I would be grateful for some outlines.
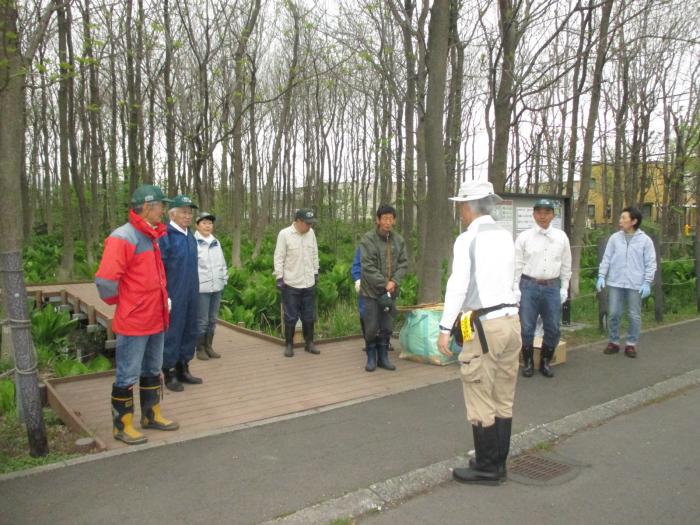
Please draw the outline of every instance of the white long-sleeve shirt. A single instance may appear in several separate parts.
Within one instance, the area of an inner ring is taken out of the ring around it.
[[[516,303],[511,280],[514,273],[514,247],[511,235],[508,231],[497,225],[490,214],[476,218],[469,226],[455,241],[452,272],[447,284],[443,315],[439,325],[448,328],[452,327],[457,316],[461,310],[475,310],[499,305]],[[486,315],[486,319],[508,314],[513,315],[517,314],[517,308],[511,307]]]
[[[295,288],[311,288],[315,283],[315,276],[319,270],[319,263],[317,242],[313,229],[309,229],[307,233],[301,235],[293,224],[279,232],[274,255],[274,272],[276,279],[283,278],[286,285]]]
[[[536,225],[518,235],[515,244],[515,272],[514,289],[518,288],[520,279],[523,274],[533,278],[546,280],[560,278],[562,289],[567,290],[571,276],[571,250],[568,237],[563,231],[550,225],[546,230]]]

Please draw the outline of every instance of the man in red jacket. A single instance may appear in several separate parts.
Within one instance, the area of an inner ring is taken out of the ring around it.
[[[132,197],[128,222],[112,232],[105,242],[103,257],[96,275],[96,284],[101,298],[108,304],[117,305],[111,328],[117,336],[116,357],[116,376],[112,391],[113,437],[128,444],[146,443],[147,438],[133,427],[133,386],[139,381],[142,428],[152,428],[162,430],[177,430],[179,424],[161,416],[159,402],[161,397],[160,374],[163,356],[164,333],[169,324],[169,301],[166,285],[166,277],[157,240],[165,234],[166,228],[161,222],[165,203],[170,202],[158,186],[144,185],[136,189]]]

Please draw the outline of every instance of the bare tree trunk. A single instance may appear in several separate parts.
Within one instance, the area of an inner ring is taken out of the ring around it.
[[[241,237],[243,217],[244,194],[245,190],[243,182],[243,165],[242,156],[243,152],[242,141],[243,91],[245,83],[244,70],[244,60],[249,38],[255,25],[260,8],[260,0],[255,0],[252,7],[238,43],[237,49],[234,54],[235,82],[233,93],[233,116],[234,120],[232,133],[233,175],[233,195],[232,246],[231,265],[236,268],[241,268]]]
[[[502,55],[501,68],[501,75],[494,105],[495,125],[495,133],[492,165],[490,166],[489,179],[493,184],[496,193],[504,191],[507,175],[508,147],[510,131],[510,121],[514,96],[513,92],[514,80],[515,55],[519,39],[518,18],[517,10],[513,0],[499,0],[499,26],[501,38],[501,51]]]
[[[20,54],[17,4],[13,2],[0,2],[0,116],[0,205],[3,210],[3,219],[0,223],[0,265],[5,311],[10,321],[16,370],[23,372],[17,375],[18,397],[22,406],[31,457],[46,456],[49,451],[43,418],[36,366],[36,358],[31,339],[29,315],[22,268],[22,225],[21,210],[17,197],[20,193],[22,162],[22,138],[25,133],[25,96],[26,76],[39,43],[43,36],[54,6],[49,6],[42,16],[29,42],[25,57]]]
[[[71,279],[73,272],[75,251],[73,233],[73,224],[72,195],[70,179],[69,144],[70,140],[70,120],[68,104],[69,77],[72,73],[69,67],[67,52],[67,21],[65,11],[66,7],[61,6],[58,10],[59,67],[60,75],[58,95],[59,130],[60,170],[63,225],[63,249],[61,263],[58,273],[59,279],[66,280]]]
[[[603,76],[603,70],[607,57],[607,50],[609,42],[608,31],[613,4],[613,0],[606,0],[603,5],[599,31],[599,37],[596,55],[596,61],[593,74],[589,112],[585,133],[579,196],[576,205],[571,243],[572,247],[572,269],[571,292],[575,297],[579,291],[580,263],[583,240],[585,232],[589,190],[592,170],[592,155],[595,130],[601,95]]]
[[[421,283],[419,301],[424,302],[436,301],[441,298],[441,272],[442,262],[448,255],[448,234],[451,222],[448,200],[443,141],[443,108],[444,104],[450,22],[450,0],[435,0],[431,9],[429,28],[427,67],[429,74],[425,119],[426,156],[428,170],[428,212],[431,234],[426,236],[426,242],[421,251],[423,260],[419,279]]]
[[[585,84],[587,69],[588,53],[584,51],[584,44],[586,40],[586,35],[589,34],[588,39],[590,42],[590,26],[592,14],[592,8],[593,0],[589,0],[589,8],[586,15],[581,10],[581,24],[579,34],[579,39],[573,77],[573,87],[571,128],[568,152],[568,165],[566,187],[566,195],[573,198],[574,178],[576,170],[576,158],[578,138],[578,123],[580,99]]]
[[[163,0],[163,10],[165,34],[165,61],[163,66],[165,105],[165,130],[166,152],[167,180],[167,191],[169,195],[174,195],[177,189],[176,172],[176,154],[175,119],[174,115],[175,109],[175,101],[173,96],[172,75],[173,45],[170,21],[170,17],[169,0]]]

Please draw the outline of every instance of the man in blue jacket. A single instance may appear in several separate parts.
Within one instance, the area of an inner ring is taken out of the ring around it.
[[[188,195],[177,195],[169,211],[170,221],[167,227],[167,234],[159,240],[161,254],[166,273],[168,294],[171,301],[170,326],[165,335],[163,358],[163,369],[165,386],[172,391],[184,391],[183,383],[192,384],[202,384],[202,379],[190,375],[189,363],[194,356],[198,329],[197,323],[198,319],[199,286],[198,269],[198,252],[197,243],[190,229],[194,212],[197,207]]]
[[[620,349],[619,324],[625,302],[627,303],[629,322],[628,334],[624,350],[626,356],[632,358],[637,356],[636,348],[641,330],[641,300],[649,296],[657,267],[655,249],[651,238],[639,229],[642,221],[642,214],[637,208],[629,207],[622,211],[619,222],[620,230],[609,237],[600,266],[596,288],[599,293],[607,284],[608,290],[608,320],[609,342],[603,353],[608,355],[618,353]]]

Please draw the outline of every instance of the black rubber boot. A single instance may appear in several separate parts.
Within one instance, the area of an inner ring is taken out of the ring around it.
[[[305,343],[305,351],[312,354],[317,355],[321,352],[315,347],[313,339],[314,339],[314,322],[310,323],[302,323],[302,327]]]
[[[504,481],[507,477],[507,471],[506,466],[507,458],[509,453],[512,424],[512,418],[502,418],[496,417],[495,422],[498,439],[499,454],[497,466],[498,468],[499,480]],[[473,469],[477,468],[478,470],[479,465],[476,458],[470,458],[469,463],[469,467]]]
[[[135,429],[133,425],[133,416],[134,412],[133,401],[133,386],[127,387],[118,387],[113,383],[111,399],[113,423],[113,437],[127,444],[132,445],[146,443],[147,437]]]
[[[185,361],[179,361],[176,365],[176,372],[178,381],[189,384],[203,384],[203,379],[192,376],[189,370],[189,363]]]
[[[294,355],[293,345],[293,341],[295,330],[295,325],[291,324],[285,324],[285,346],[284,357],[293,357]]]
[[[165,387],[174,392],[180,392],[184,390],[184,386],[178,380],[176,373],[170,368],[163,368],[162,370],[164,378]]]
[[[396,367],[390,361],[388,355],[389,343],[388,339],[379,342],[376,346],[377,346],[378,367],[391,371],[396,370]]]
[[[212,344],[213,346],[214,331],[209,331],[206,335],[206,346],[205,351],[209,358],[221,358],[221,355],[214,350]]]
[[[531,347],[522,347],[521,351],[523,358],[523,362],[522,377],[532,377],[534,373],[534,359],[533,355],[535,350]]]
[[[551,378],[555,376],[550,366],[550,362],[552,357],[554,353],[554,349],[548,346],[543,343],[540,350],[540,362],[539,366],[540,372],[544,377]]]
[[[366,345],[367,359],[367,363],[365,369],[368,372],[373,372],[377,367],[377,347],[376,343],[367,343]]]
[[[196,355],[197,359],[202,360],[209,360],[209,356],[206,350],[206,340],[207,334],[203,334],[198,337],[196,345]]]
[[[142,376],[140,379],[139,390],[141,410],[141,424],[142,428],[150,428],[159,430],[170,431],[176,430],[180,427],[178,423],[167,419],[163,417],[160,411],[161,387],[159,376]]]
[[[484,427],[481,425],[472,425],[476,455],[474,467],[466,468],[457,468],[453,469],[453,478],[458,482],[470,484],[498,485],[500,478],[498,464],[500,455],[499,452],[499,443],[496,424],[494,424],[489,427]]]

